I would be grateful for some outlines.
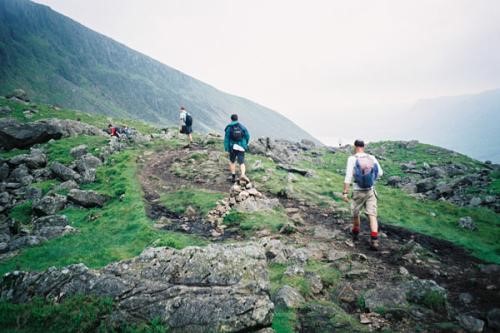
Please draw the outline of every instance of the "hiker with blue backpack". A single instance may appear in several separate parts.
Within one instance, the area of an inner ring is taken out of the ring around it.
[[[192,135],[193,130],[192,129],[193,119],[191,115],[186,111],[184,107],[181,106],[180,111],[180,132],[181,134],[185,134],[189,137],[189,142],[188,147],[192,144],[193,140]]]
[[[350,185],[354,180],[351,207],[353,220],[352,235],[353,241],[357,241],[360,230],[360,212],[364,209],[369,219],[371,232],[371,239],[370,246],[372,250],[378,250],[379,246],[378,235],[377,208],[377,194],[375,190],[375,183],[377,179],[383,175],[383,171],[377,159],[372,155],[365,153],[364,149],[366,144],[361,140],[356,140],[354,143],[356,153],[348,158],[344,183],[343,198],[347,203],[349,200],[348,195]]]
[[[248,130],[238,121],[238,115],[234,113],[231,117],[231,123],[225,127],[224,150],[229,153],[230,165],[231,179],[232,183],[236,182],[236,159],[240,166],[240,179],[248,183],[250,181],[245,174],[246,173],[245,160],[245,152],[248,148],[250,137]]]

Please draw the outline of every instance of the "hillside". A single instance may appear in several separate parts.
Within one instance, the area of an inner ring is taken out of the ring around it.
[[[63,105],[88,112],[142,120],[159,125],[177,124],[179,106],[184,105],[195,117],[195,131],[207,132],[212,131],[221,132],[227,123],[230,114],[237,112],[254,136],[271,135],[275,137],[295,140],[306,139],[316,140],[307,133],[285,117],[265,107],[243,98],[227,94],[89,29],[47,7],[25,0],[0,0],[0,94],[5,94],[18,87],[23,87],[35,101]]]
[[[500,138],[498,134],[500,130],[500,89],[475,94],[425,99],[418,101],[409,113],[406,126],[408,133],[413,133],[413,137],[425,142],[430,142],[436,145],[459,151],[480,160],[488,160],[500,163],[500,152],[497,147],[500,143]]]
[[[351,242],[349,206],[340,200],[345,164],[352,148],[328,149],[310,144],[264,139],[254,140],[247,164],[252,184],[231,184],[226,177],[227,164],[220,135],[197,135],[192,148],[184,148],[185,143],[174,128],[163,133],[144,123],[129,121],[138,131],[127,140],[110,139],[101,130],[108,122],[107,118],[50,106],[0,98],[0,136],[10,127],[34,130],[13,132],[18,136],[37,136],[37,145],[0,152],[0,274],[8,273],[0,279],[0,329],[8,331],[43,331],[215,332],[366,332],[377,330],[398,332],[479,330],[493,332],[500,327],[498,275],[500,271],[499,224],[500,169],[498,165],[486,164],[438,147],[411,142],[382,142],[370,144],[369,150],[378,156],[387,174],[378,184],[382,248],[377,252],[369,251],[367,222],[362,223],[361,241]],[[439,192],[447,184],[452,192]],[[469,203],[469,195],[482,200]]]

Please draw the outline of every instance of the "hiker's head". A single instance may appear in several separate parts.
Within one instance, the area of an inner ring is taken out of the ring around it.
[[[363,140],[358,139],[356,140],[355,140],[354,144],[355,150],[356,152],[360,152],[364,151],[365,144]]]
[[[184,111],[185,109],[182,105],[180,108],[180,112]]]
[[[231,121],[238,121],[238,115],[236,114],[232,114],[231,117]]]
[[[108,124],[108,128],[111,128],[112,126],[112,124]]]

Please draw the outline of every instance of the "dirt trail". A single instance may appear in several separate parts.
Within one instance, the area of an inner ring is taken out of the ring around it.
[[[494,307],[500,307],[499,277],[494,274],[484,274],[480,268],[484,263],[470,255],[464,250],[448,242],[382,223],[380,227],[381,247],[378,252],[371,251],[368,244],[369,232],[366,221],[362,221],[362,227],[359,243],[353,244],[349,238],[350,220],[333,209],[320,208],[314,205],[292,199],[279,198],[291,220],[300,218],[300,222],[296,223],[298,232],[288,235],[278,234],[270,236],[280,238],[283,242],[293,244],[297,247],[307,247],[323,261],[330,251],[344,252],[356,259],[354,264],[361,268],[360,275],[345,280],[343,285],[359,292],[376,287],[384,287],[405,269],[412,275],[420,279],[431,279],[448,290],[448,299],[454,314],[468,313],[479,317]],[[157,221],[164,217],[174,222],[165,229],[198,234],[217,241],[227,239],[244,240],[243,234],[233,233],[216,238],[210,237],[211,226],[201,216],[190,217],[180,216],[167,210],[158,200],[161,194],[189,186],[227,193],[231,185],[226,179],[225,170],[220,170],[220,174],[212,179],[187,179],[174,174],[171,169],[172,164],[194,153],[208,153],[204,148],[190,148],[143,155],[140,159],[140,179],[143,186],[149,216]],[[418,322],[418,318],[399,321],[395,318],[390,327],[403,331],[411,331],[411,325]],[[460,293],[469,293],[474,296],[470,304],[465,304],[459,300]],[[358,310],[352,304],[344,306],[351,314]],[[448,318],[442,316],[434,322],[454,321],[455,318]],[[267,197],[272,197],[272,193],[266,193]]]

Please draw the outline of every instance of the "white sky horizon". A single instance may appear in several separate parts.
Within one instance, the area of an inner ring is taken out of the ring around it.
[[[400,0],[362,1],[316,1],[254,0],[250,2],[228,0],[198,1],[192,0],[144,1],[124,0],[36,0],[88,27],[155,59],[226,92],[247,98],[281,113],[318,138],[344,136],[330,132],[328,122],[349,126],[360,113],[372,116],[410,106],[419,99],[477,93],[500,87],[500,0],[438,0],[404,1]]]

